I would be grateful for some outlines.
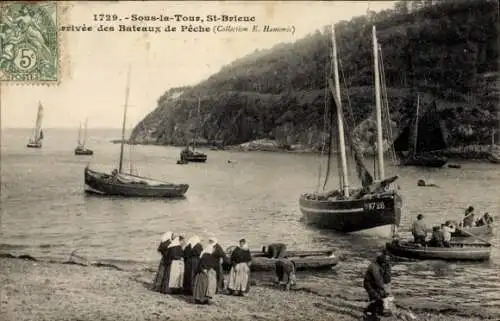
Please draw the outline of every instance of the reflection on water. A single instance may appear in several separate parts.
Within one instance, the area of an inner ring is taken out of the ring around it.
[[[216,235],[223,246],[233,245],[242,237],[246,238],[252,248],[257,249],[268,242],[283,241],[292,249],[311,249],[334,248],[343,261],[333,271],[300,275],[299,280],[308,287],[340,295],[366,296],[360,291],[364,270],[387,239],[340,234],[304,226],[298,206],[298,198],[301,193],[314,190],[317,184],[318,156],[256,152],[246,153],[207,150],[208,160],[205,164],[176,165],[180,148],[152,146],[133,146],[134,167],[142,175],[178,183],[189,183],[190,187],[184,199],[167,200],[111,198],[88,196],[83,193],[83,169],[91,160],[91,168],[110,170],[117,165],[119,146],[107,142],[119,136],[119,131],[89,131],[89,147],[94,150],[94,157],[73,156],[75,132],[62,130],[49,130],[41,150],[24,148],[29,131],[4,130],[2,157],[2,251],[11,249],[39,256],[67,257],[74,250],[87,257],[142,263],[154,268],[158,259],[156,249],[159,238],[168,229],[189,235],[195,233],[205,238],[210,234]],[[388,167],[386,175],[398,174],[404,205],[401,230],[404,235],[417,213],[423,213],[430,223],[437,224],[449,219],[458,220],[467,206],[474,205],[477,211],[494,213],[498,222],[500,173],[497,165],[477,162],[461,162],[462,169],[427,169],[408,167]],[[490,263],[446,263],[438,261],[414,262],[398,262],[394,267],[394,292],[400,299],[409,298],[463,305],[484,304],[500,309],[499,249],[495,246]],[[418,178],[438,183],[439,188],[423,188],[415,186]],[[331,177],[331,186],[336,186],[335,173]],[[491,239],[498,244],[498,233]]]

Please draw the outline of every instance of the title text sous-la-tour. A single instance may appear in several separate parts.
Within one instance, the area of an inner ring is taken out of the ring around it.
[[[178,14],[174,14],[173,16],[169,16],[161,14],[159,15],[141,15],[133,14],[129,16],[131,21],[164,21],[168,22],[172,20],[178,22],[203,22],[204,19],[200,16],[194,16]],[[220,15],[206,15],[206,22],[255,22],[256,20],[254,16],[249,16],[229,15],[224,14]]]

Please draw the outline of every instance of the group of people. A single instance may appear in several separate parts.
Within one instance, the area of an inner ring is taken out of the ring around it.
[[[203,245],[199,236],[194,236],[187,240],[181,235],[177,235],[171,232],[167,232],[162,237],[158,250],[162,256],[153,284],[153,290],[161,293],[172,294],[178,294],[182,293],[192,295],[196,304],[207,304],[216,294],[224,291],[224,281],[222,263],[229,261],[232,265],[229,277],[228,290],[234,294],[241,295],[249,290],[249,282],[251,255],[245,239],[241,239],[238,246],[233,250],[230,260],[214,236],[209,238],[207,244]]]
[[[414,243],[424,246],[428,245],[435,247],[450,247],[450,243],[452,235],[457,229],[457,227],[455,223],[451,221],[447,221],[439,226],[434,226],[432,229],[431,241],[427,242],[427,235],[429,230],[422,214],[419,214],[416,221],[412,225],[411,231],[414,238]],[[464,227],[465,228],[469,228],[475,226],[480,226],[492,224],[493,220],[489,213],[485,213],[481,218],[476,221],[474,219],[474,208],[470,205],[465,211],[465,216],[463,220],[459,225],[458,228]]]
[[[475,220],[475,216],[474,207],[470,206],[465,210],[465,212],[464,216],[461,226],[465,227],[469,227],[480,226],[489,225],[493,223],[493,219],[489,214],[487,211],[480,219]]]
[[[199,236],[194,236],[187,240],[181,235],[177,235],[171,232],[167,232],[162,237],[158,250],[162,257],[153,284],[153,290],[164,294],[187,294],[192,295],[195,303],[200,304],[208,304],[215,294],[225,292],[223,268],[224,263],[230,265],[229,280],[227,287],[227,292],[232,295],[242,296],[250,290],[250,268],[252,261],[252,256],[245,239],[239,240],[239,244],[231,251],[229,258],[214,236],[209,238],[207,244],[203,245]],[[289,290],[291,285],[295,284],[295,263],[285,258],[286,245],[282,243],[273,243],[262,249],[268,258],[276,258],[276,272],[279,284],[283,285]]]

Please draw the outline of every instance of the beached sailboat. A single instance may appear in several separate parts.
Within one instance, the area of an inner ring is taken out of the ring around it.
[[[197,129],[195,132],[192,144],[192,148],[191,149],[189,145],[180,152],[180,163],[195,162],[206,162],[207,158],[206,154],[196,150]],[[198,117],[200,120],[200,99],[198,96]]]
[[[433,151],[444,149],[446,145],[441,123],[437,117],[437,105],[435,99],[430,107],[423,113],[420,110],[420,96],[417,94],[417,99],[416,114],[414,120],[407,125],[394,142],[394,148],[400,158],[400,165],[412,166],[435,167],[443,167],[449,160],[445,157],[433,154]]]
[[[31,137],[27,145],[28,148],[41,148],[42,146],[42,141],[44,137],[43,134],[42,126],[43,112],[43,107],[39,101],[39,103],[35,125],[32,138]]]
[[[189,188],[189,184],[174,184],[132,174],[123,172],[123,161],[125,137],[125,132],[127,108],[129,92],[130,69],[127,76],[127,84],[123,118],[121,146],[120,150],[119,167],[110,173],[105,173],[91,170],[87,164],[84,171],[84,179],[86,187],[85,191],[89,193],[110,196],[141,197],[156,197],[160,198],[173,197],[182,197]]]
[[[333,60],[335,83],[335,88],[332,81],[328,76],[329,89],[336,112],[341,167],[338,169],[341,177],[339,189],[322,192],[305,193],[301,195],[299,201],[300,209],[303,214],[306,223],[322,228],[332,229],[341,232],[348,232],[373,233],[387,235],[393,232],[400,222],[402,199],[398,192],[394,190],[392,184],[398,177],[384,178],[384,165],[380,84],[378,49],[375,26],[373,26],[373,35],[376,103],[377,141],[377,158],[378,180],[374,181],[372,176],[364,165],[362,152],[354,141],[348,128],[346,137],[348,138],[353,154],[357,173],[363,186],[353,190],[348,183],[348,174],[344,136],[345,121],[341,101],[338,66],[334,31],[332,27]],[[330,139],[335,134],[331,132]]]
[[[83,134],[83,139],[81,139],[82,130],[81,123],[80,125],[78,135],[78,139],[77,146],[74,151],[75,155],[93,155],[93,151],[85,146],[86,142],[87,130],[87,120],[86,118]]]

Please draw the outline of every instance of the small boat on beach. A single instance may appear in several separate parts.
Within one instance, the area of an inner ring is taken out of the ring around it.
[[[438,260],[461,261],[465,260],[474,261],[480,261],[489,260],[491,253],[492,244],[482,243],[471,243],[451,242],[449,247],[435,247],[423,246],[410,242],[396,240],[391,242],[386,243],[386,249],[392,254],[396,256],[414,259],[429,260]]]
[[[338,264],[339,260],[330,249],[321,251],[286,251],[285,257],[295,263],[296,269],[298,271],[313,271],[330,269]],[[278,259],[266,257],[266,253],[259,251],[251,251],[252,257],[252,262],[250,267],[251,271],[274,271],[276,262]],[[229,271],[231,267],[227,262],[223,266],[224,270]],[[229,257],[232,251],[235,247],[229,247],[226,251]]]
[[[452,233],[452,237],[469,237],[473,235],[476,236],[485,236],[492,235],[493,233],[494,228],[492,224],[486,224],[488,225],[470,227],[457,229],[456,231]]]

